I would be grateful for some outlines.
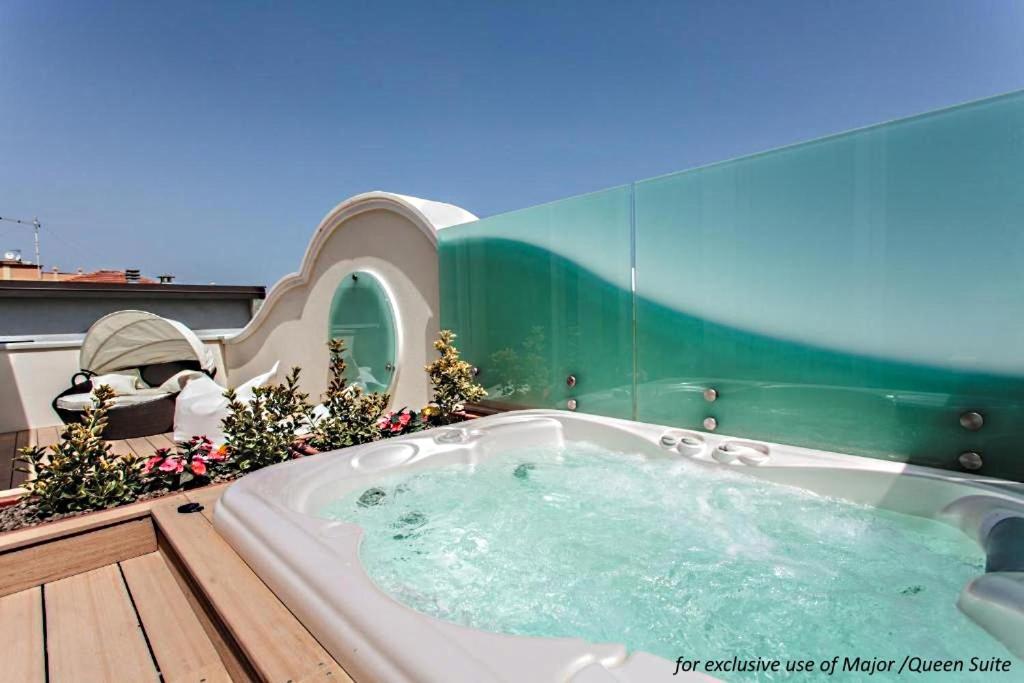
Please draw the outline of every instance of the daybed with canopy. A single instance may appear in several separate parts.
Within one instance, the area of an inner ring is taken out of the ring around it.
[[[106,384],[115,391],[103,436],[107,439],[121,439],[165,433],[173,430],[176,397],[188,381],[203,374],[213,377],[217,369],[213,355],[190,329],[181,323],[144,311],[126,310],[112,313],[100,318],[89,328],[81,347],[79,363],[81,370],[71,378],[72,386],[54,399],[53,408],[65,423],[79,420],[86,408],[94,403],[92,393],[95,386]]]

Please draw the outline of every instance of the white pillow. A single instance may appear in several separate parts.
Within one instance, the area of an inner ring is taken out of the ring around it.
[[[182,370],[169,378],[158,387],[160,390],[170,393],[177,393],[183,390],[188,383],[196,379],[207,376],[200,371],[190,370]]]
[[[94,389],[102,385],[108,385],[115,393],[115,395],[122,395],[133,394],[139,389],[146,388],[138,369],[131,369],[90,377]]]

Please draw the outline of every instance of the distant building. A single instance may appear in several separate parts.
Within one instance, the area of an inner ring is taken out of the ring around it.
[[[0,260],[0,342],[26,336],[79,334],[85,332],[94,321],[105,314],[122,309],[141,309],[180,321],[194,329],[203,330],[240,328],[246,326],[265,295],[265,289],[261,286],[173,285],[174,275],[161,274],[158,281],[141,275],[138,269],[62,272],[56,268],[40,271],[35,264],[23,261],[19,251],[6,251]]]
[[[157,281],[150,278],[140,276],[137,270],[134,271],[131,269],[124,271],[102,269],[88,273],[77,274],[67,278],[66,281],[71,282],[95,282],[111,284],[157,284]]]
[[[265,287],[259,286],[192,285],[162,284],[140,278],[136,283],[126,281],[124,273],[119,271],[101,271],[61,281],[18,280],[0,281],[0,343],[24,336],[82,334],[100,317],[114,311],[128,309],[144,310],[179,321],[195,330],[217,330],[242,328],[247,324],[265,295]]]
[[[75,272],[62,272],[56,267],[40,270],[35,263],[23,261],[20,251],[10,250],[3,253],[0,263],[0,281],[91,282],[111,284],[157,284],[156,280],[141,276],[137,269],[116,270],[102,269],[86,273],[80,268]],[[172,275],[160,275],[160,283],[167,284],[174,280]]]
[[[8,250],[3,253],[0,259],[0,280],[5,281],[41,280],[46,281],[63,281],[81,274],[81,271],[74,273],[64,273],[55,268],[49,271],[43,270],[41,274],[36,264],[23,261],[20,251],[16,250]]]

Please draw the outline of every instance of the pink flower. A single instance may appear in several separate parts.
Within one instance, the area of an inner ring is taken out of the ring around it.
[[[194,456],[191,465],[191,469],[193,473],[198,476],[202,476],[206,474],[207,470],[207,466],[205,461],[199,456]]]
[[[165,459],[159,467],[160,471],[177,473],[181,473],[184,469],[184,463],[180,457],[176,456],[170,456]]]
[[[228,449],[225,443],[209,453],[209,459],[216,461],[221,461],[227,459]]]
[[[383,416],[377,421],[377,425],[379,429],[383,430],[387,428],[390,424],[392,415],[390,413],[384,416]]]
[[[164,457],[160,455],[154,455],[147,459],[144,465],[143,469],[143,473],[148,475],[156,465],[163,461]]]
[[[399,425],[403,426],[408,425],[412,418],[411,414],[407,409],[400,414],[398,418]]]

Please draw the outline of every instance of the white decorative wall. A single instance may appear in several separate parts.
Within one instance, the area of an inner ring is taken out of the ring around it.
[[[328,369],[328,324],[332,299],[342,278],[354,271],[371,271],[391,294],[397,330],[396,368],[391,389],[393,405],[419,408],[429,400],[428,381],[422,367],[434,358],[432,343],[439,329],[437,231],[451,225],[477,220],[473,214],[454,206],[390,193],[374,192],[354,196],[338,205],[321,221],[307,249],[298,271],[281,279],[270,291],[264,304],[252,321],[236,336],[226,340],[224,350],[229,385],[235,386],[281,362],[278,380],[295,364],[302,368],[302,387],[316,401],[326,388]]]

